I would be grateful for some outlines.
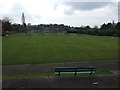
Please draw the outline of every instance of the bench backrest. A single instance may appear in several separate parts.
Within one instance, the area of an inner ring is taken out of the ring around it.
[[[95,71],[95,67],[56,67],[55,70],[55,72],[78,72],[91,71]]]

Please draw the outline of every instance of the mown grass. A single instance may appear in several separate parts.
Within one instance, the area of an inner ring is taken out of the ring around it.
[[[91,61],[96,60],[117,60],[118,58],[118,38],[109,37],[101,36],[80,35],[78,34],[43,34],[37,33],[39,34],[30,33],[26,33],[24,34],[17,34],[12,36],[4,37],[2,39],[2,64],[5,65],[27,64],[31,64],[50,63],[69,62]]]
[[[4,78],[27,78],[40,77],[48,77],[53,76],[57,76],[59,75],[51,74],[19,74],[17,75],[6,75],[1,77]],[[105,75],[114,74],[112,72],[108,71],[100,70],[102,71],[95,71],[97,72],[91,75]],[[74,74],[61,74],[61,76],[74,76]],[[87,76],[91,74],[89,74],[77,74],[77,76]]]

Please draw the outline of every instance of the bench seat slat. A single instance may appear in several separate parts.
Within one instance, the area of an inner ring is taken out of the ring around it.
[[[60,72],[60,74],[75,74],[75,72]],[[90,72],[77,72],[77,74],[83,74],[86,73],[84,74],[91,73],[91,70]],[[55,72],[55,74],[59,74],[59,72]],[[94,72],[92,72],[92,73],[96,73]]]
[[[57,67],[54,69],[95,69],[95,67]]]
[[[66,69],[68,70],[64,69],[59,69],[61,70],[54,70],[57,71],[77,71],[75,70],[80,71],[95,71],[95,69]]]
[[[89,71],[55,71],[58,72],[94,72],[96,71],[92,71],[88,70]]]

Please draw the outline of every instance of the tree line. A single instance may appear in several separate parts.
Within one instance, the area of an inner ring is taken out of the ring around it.
[[[88,26],[75,27],[71,27],[63,24],[45,24],[31,25],[30,23],[26,25],[26,28],[19,24],[12,24],[11,20],[8,18],[4,18],[2,21],[3,35],[9,34],[22,33],[33,32],[37,32],[38,34],[38,31],[43,32],[61,33],[62,32],[71,33],[84,34],[91,35],[106,36],[111,36],[120,37],[120,22],[116,23],[110,23],[110,22],[106,24],[105,23],[101,25],[101,27],[99,28],[96,26],[92,28],[88,25]]]
[[[78,27],[77,26],[74,30],[70,30],[66,32],[68,33],[72,33],[85,34],[92,35],[105,36],[111,36],[120,37],[120,22],[116,23],[118,24],[113,23],[115,24],[109,23],[105,24],[104,22],[103,26],[102,24],[100,28],[99,28],[96,26],[92,28],[88,26]]]

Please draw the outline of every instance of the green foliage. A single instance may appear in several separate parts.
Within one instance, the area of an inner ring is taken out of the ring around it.
[[[83,34],[92,35],[105,36],[110,36],[119,37],[120,35],[120,30],[79,30],[72,32],[73,31],[68,31],[68,33],[74,33]]]
[[[75,34],[71,34],[67,35],[62,33],[54,34],[56,33],[47,33],[43,35],[39,35],[38,33],[32,34],[34,33],[25,33],[23,34],[18,34],[11,36],[7,37],[3,37],[2,40],[2,63],[3,65],[7,65],[26,64],[31,64],[50,63],[69,62],[74,62],[98,60],[118,60],[118,38],[99,36],[81,35]]]
[[[4,31],[11,31],[11,24],[10,19],[6,17],[6,19],[5,17],[2,21],[2,27]]]
[[[78,27],[80,28],[77,27],[73,30],[68,30],[67,33],[74,33],[83,34],[92,35],[105,36],[109,36],[120,37],[120,22],[116,23],[118,24],[112,23],[114,24],[110,23],[106,24],[105,23],[102,25],[101,26],[99,29],[96,25],[94,28],[90,28],[89,26],[83,27]]]

